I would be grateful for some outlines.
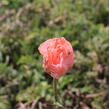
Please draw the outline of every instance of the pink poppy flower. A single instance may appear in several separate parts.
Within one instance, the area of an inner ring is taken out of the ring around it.
[[[43,56],[43,66],[45,71],[48,72],[49,75],[56,79],[63,75],[65,75],[66,72],[73,66],[74,58],[74,54],[73,49],[70,43],[63,37],[59,38],[56,38],[50,39],[41,44],[38,49]]]

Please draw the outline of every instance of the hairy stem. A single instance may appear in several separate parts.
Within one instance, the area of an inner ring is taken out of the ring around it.
[[[53,78],[53,85],[54,95],[54,99],[56,103],[58,101],[57,90],[57,82],[58,80]]]

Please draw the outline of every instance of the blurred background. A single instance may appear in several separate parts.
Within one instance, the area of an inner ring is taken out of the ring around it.
[[[59,101],[64,105],[64,109],[105,109],[109,109],[109,0],[0,0],[0,109],[63,109],[62,107],[57,107],[50,105],[53,101],[52,78],[43,70],[42,65],[42,57],[39,53],[37,47],[44,41],[50,38],[57,37],[64,37],[71,42],[75,52],[75,62],[73,68],[64,76],[59,79],[58,88],[59,97]]]

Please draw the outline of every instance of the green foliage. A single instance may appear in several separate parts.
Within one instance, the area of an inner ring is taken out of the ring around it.
[[[28,102],[34,99],[40,100],[41,98],[48,100],[53,101],[52,84],[52,78],[46,73],[44,71],[42,67],[42,57],[38,51],[38,46],[44,41],[50,38],[57,37],[64,37],[71,42],[74,49],[75,56],[74,65],[72,69],[64,76],[59,79],[59,85],[58,85],[61,101],[63,101],[66,106],[71,104],[73,101],[69,98],[65,98],[64,94],[66,90],[77,93],[78,89],[82,94],[88,95],[87,94],[99,93],[106,90],[108,86],[107,79],[107,73],[109,70],[109,9],[109,0],[1,0],[0,3],[0,49],[0,109],[13,109],[17,103],[22,102]],[[90,104],[93,109],[99,109],[104,106],[105,109],[108,109],[104,102],[102,97],[95,97],[90,100]],[[104,78],[98,78],[102,74]],[[79,106],[82,107],[81,103]],[[84,100],[78,99],[82,101]]]

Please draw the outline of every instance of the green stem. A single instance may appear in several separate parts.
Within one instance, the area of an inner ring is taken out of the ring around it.
[[[53,85],[54,95],[54,99],[56,103],[58,101],[57,90],[57,79],[54,79],[53,77]]]
[[[51,7],[54,7],[54,4],[52,0],[49,0]]]

